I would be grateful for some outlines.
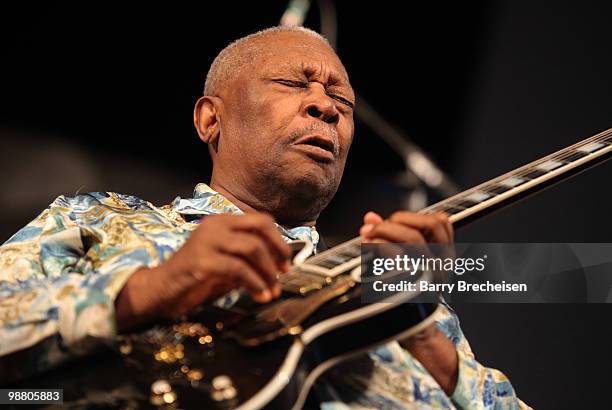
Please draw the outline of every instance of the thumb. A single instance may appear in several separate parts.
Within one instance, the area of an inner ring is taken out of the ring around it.
[[[383,218],[378,214],[372,211],[370,211],[365,214],[363,219],[365,225],[370,225],[377,224],[381,222],[383,222]]]

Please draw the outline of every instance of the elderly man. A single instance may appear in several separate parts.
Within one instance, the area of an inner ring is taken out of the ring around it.
[[[355,97],[343,65],[326,40],[313,31],[300,28],[270,28],[235,41],[218,54],[208,73],[203,97],[195,105],[194,120],[199,136],[208,146],[214,165],[210,185],[197,184],[193,199],[176,199],[172,204],[159,208],[136,197],[113,193],[92,193],[69,197],[60,196],[40,216],[8,240],[0,249],[0,352],[5,369],[0,378],[16,378],[54,366],[72,356],[86,352],[99,340],[185,313],[200,304],[224,297],[223,303],[231,303],[231,289],[245,288],[256,302],[265,303],[280,295],[277,273],[288,271],[290,250],[285,241],[305,238],[318,245],[317,218],[333,197],[339,185],[354,131],[353,112]],[[437,318],[437,324],[405,341],[385,345],[344,366],[342,380],[331,374],[326,380],[323,408],[365,407],[370,408],[485,408],[510,409],[526,407],[516,396],[504,374],[477,364],[452,310],[444,308]],[[365,242],[450,243],[454,232],[445,214],[424,215],[398,211],[385,220],[374,212],[366,213],[360,234]],[[34,360],[21,366],[21,375],[10,365],[12,358],[26,350]],[[366,379],[359,376],[360,360],[373,364],[374,372]]]

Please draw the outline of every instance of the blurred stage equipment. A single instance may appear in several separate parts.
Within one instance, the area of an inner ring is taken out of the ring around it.
[[[443,198],[449,197],[460,191],[457,184],[442,170],[434,162],[429,156],[404,133],[378,113],[364,98],[356,93],[358,102],[354,111],[357,118],[369,127],[401,157],[406,168],[405,172],[395,181],[406,193],[402,201],[402,206],[407,209],[414,210],[419,210],[428,205],[427,188]],[[326,37],[333,48],[337,49],[337,17],[336,10],[333,0],[316,0],[320,15],[320,33]],[[280,25],[287,26],[299,26],[303,25],[311,5],[311,0],[291,0],[288,5],[280,21]]]

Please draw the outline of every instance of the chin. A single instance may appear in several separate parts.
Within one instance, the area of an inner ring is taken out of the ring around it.
[[[281,191],[286,194],[285,203],[298,212],[306,213],[310,215],[316,215],[326,207],[334,196],[338,188],[343,171],[343,166],[339,162],[323,163],[301,155],[297,156],[291,155],[291,157],[275,162],[281,166],[277,167],[274,177],[279,183]]]
[[[337,191],[339,183],[339,178],[332,172],[325,172],[320,169],[307,169],[305,167],[299,169],[300,175],[294,175],[286,181],[286,185],[289,191],[294,195],[298,197],[303,201],[311,201],[314,203],[324,203],[326,206],[331,200]]]
[[[311,165],[303,165],[291,171],[291,175],[287,175],[288,183],[298,189],[306,189],[312,192],[335,190],[337,187],[336,178],[336,174],[333,169],[321,167],[317,164]]]
[[[298,168],[294,167],[283,174],[280,179],[277,193],[279,201],[279,207],[272,212],[281,222],[289,225],[293,225],[301,223],[305,221],[314,221],[333,199],[339,184],[339,180],[336,174],[330,171],[325,172],[320,168],[316,169],[302,166]]]

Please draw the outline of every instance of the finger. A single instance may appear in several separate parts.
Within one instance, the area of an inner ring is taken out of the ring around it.
[[[364,240],[364,242],[367,238],[372,229],[375,225],[373,224],[364,224],[360,229],[360,235]]]
[[[369,232],[372,230],[373,226],[379,223],[383,222],[383,218],[378,214],[374,212],[370,211],[365,214],[363,219],[365,224],[360,228],[360,235],[364,243],[369,243],[371,242],[368,237]]]
[[[425,238],[419,230],[412,227],[388,220],[386,220],[372,227],[367,236],[371,239],[381,239],[385,241],[397,243],[426,244]]]
[[[219,255],[218,260],[218,269],[217,273],[221,275],[227,275],[231,277],[227,279],[229,280],[233,279],[247,290],[255,301],[259,303],[264,303],[268,302],[272,299],[272,295],[265,282],[255,271],[249,264],[240,258],[227,255]]]
[[[449,239],[450,237],[450,242],[454,242],[454,230],[453,226],[450,221],[449,216],[447,213],[443,212],[436,212],[431,214],[433,216],[437,218],[443,225],[447,232]]]
[[[375,224],[379,223],[383,221],[383,218],[378,214],[372,211],[370,211],[365,214],[363,219],[365,225]]]
[[[268,215],[260,213],[252,213],[243,215],[232,220],[232,229],[253,232],[259,235],[264,239],[274,255],[280,269],[285,273],[288,269],[288,262],[291,255],[291,247],[285,242],[274,224],[274,220]]]
[[[455,258],[454,237],[453,227],[449,219],[449,215],[443,212],[437,212],[430,214],[439,220],[443,225],[445,229],[450,240],[447,244],[443,244],[438,247],[437,250],[441,254],[438,256],[442,257]]]
[[[280,287],[278,283],[277,276],[280,270],[276,263],[273,255],[272,255],[268,246],[260,236],[253,233],[241,232],[238,232],[229,234],[226,240],[222,241],[221,250],[225,253],[238,257],[244,258],[264,280],[272,293],[276,296],[280,295]]]
[[[368,235],[368,239],[372,242],[377,243],[404,243],[412,245],[407,249],[411,253],[415,251],[420,254],[426,255],[430,255],[431,253],[426,245],[426,240],[420,231],[414,228],[387,220],[374,226]]]
[[[436,243],[449,243],[450,241],[447,231],[439,219],[429,214],[422,214],[406,211],[400,211],[392,214],[389,220],[410,227],[414,229],[418,229],[422,234],[426,238],[427,242]]]
[[[173,302],[169,308],[173,316],[182,315],[187,313],[205,301],[220,297],[233,289],[239,286],[233,278],[228,275],[211,275],[206,280],[200,282],[182,293],[175,304]]]
[[[447,231],[440,219],[429,214],[422,214],[406,211],[399,211],[391,215],[390,220],[419,230],[428,242],[437,243],[448,243],[450,239]]]
[[[373,238],[363,237],[362,240],[362,244],[377,243],[391,243],[387,240],[386,240],[378,238]]]

